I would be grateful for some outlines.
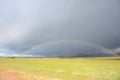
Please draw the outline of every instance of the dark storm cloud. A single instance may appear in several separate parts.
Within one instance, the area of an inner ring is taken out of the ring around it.
[[[0,22],[0,32],[1,30],[0,39],[0,44],[1,48],[6,48],[7,50],[14,51],[19,53],[27,49],[36,44],[45,42],[49,41],[60,40],[79,40],[97,44],[103,46],[107,48],[115,48],[120,46],[120,37],[119,39],[120,31],[120,3],[118,0],[66,0],[17,0],[3,0],[5,1],[1,1],[2,6],[1,4],[0,12],[1,10],[0,17],[1,17]]]

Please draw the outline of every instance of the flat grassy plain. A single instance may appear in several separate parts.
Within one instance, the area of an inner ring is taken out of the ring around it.
[[[13,58],[15,59],[9,58],[0,58],[0,80],[120,80],[120,58],[72,58],[74,59],[66,58],[61,59],[59,58]]]

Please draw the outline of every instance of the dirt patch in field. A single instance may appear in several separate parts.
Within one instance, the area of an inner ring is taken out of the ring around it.
[[[62,80],[60,79],[53,79],[41,77],[40,76],[30,75],[26,73],[22,73],[24,72],[20,73],[12,71],[1,71],[0,74],[0,80]]]
[[[18,80],[14,73],[8,72],[0,72],[0,78],[3,80]]]

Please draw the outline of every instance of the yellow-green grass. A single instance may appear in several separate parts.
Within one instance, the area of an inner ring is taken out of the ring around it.
[[[70,59],[49,58],[17,58],[13,59],[9,58],[0,58],[0,72],[4,72],[7,71],[15,73],[18,78],[22,78],[23,76],[23,80],[57,80],[120,80],[120,58],[78,58]]]

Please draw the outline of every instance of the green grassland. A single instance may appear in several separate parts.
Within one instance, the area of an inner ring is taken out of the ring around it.
[[[21,79],[22,80],[120,80],[120,58],[77,58],[69,59],[71,58],[66,59],[66,58],[61,59],[57,58],[17,58],[13,59],[9,58],[0,58],[0,72],[10,72],[16,75],[17,76],[17,80]],[[1,77],[0,80],[2,80]]]

